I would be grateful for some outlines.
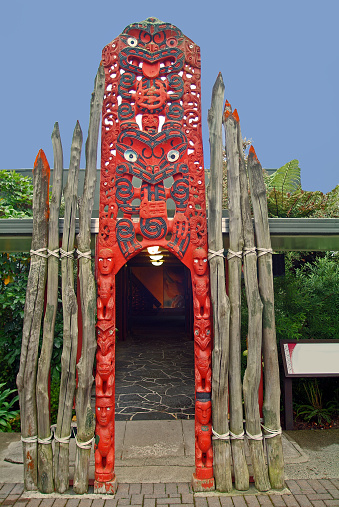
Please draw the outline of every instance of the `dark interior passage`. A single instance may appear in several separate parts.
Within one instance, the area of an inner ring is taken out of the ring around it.
[[[194,344],[191,329],[191,293],[189,272],[180,262],[166,252],[164,266],[151,266],[146,253],[136,256],[123,270],[118,281],[117,290],[117,317],[118,337],[116,345],[116,420],[167,419],[185,419],[194,418]]]

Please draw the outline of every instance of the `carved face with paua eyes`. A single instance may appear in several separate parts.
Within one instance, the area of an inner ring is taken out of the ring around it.
[[[114,410],[113,409],[112,400],[108,398],[97,398],[96,401],[96,419],[99,425],[104,427],[110,425],[108,424],[112,421],[113,417]]]
[[[197,275],[201,276],[205,275],[207,268],[208,265],[207,260],[207,253],[205,249],[201,248],[196,248],[193,252],[193,266],[194,270]]]
[[[99,270],[102,275],[107,275],[112,273],[113,272],[115,263],[114,262],[113,253],[111,249],[105,248],[100,250],[99,255],[98,262],[98,266]]]

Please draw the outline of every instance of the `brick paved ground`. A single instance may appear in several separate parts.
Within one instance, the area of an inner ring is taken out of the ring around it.
[[[225,496],[219,495],[205,496],[201,493],[194,495],[188,483],[120,484],[116,496],[105,499],[100,498],[96,499],[88,498],[84,495],[83,499],[75,498],[65,498],[61,496],[57,498],[28,498],[23,491],[23,484],[0,484],[0,505],[5,506],[28,507],[118,507],[122,506],[141,507],[233,507],[264,507],[268,506],[283,507],[339,507],[339,479],[322,479],[318,480],[289,480],[285,482],[291,493],[282,495],[272,494],[267,495],[261,494]]]

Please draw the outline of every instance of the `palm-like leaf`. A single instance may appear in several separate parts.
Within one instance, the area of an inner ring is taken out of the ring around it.
[[[299,163],[298,159],[294,159],[283,166],[273,173],[269,179],[268,188],[270,190],[274,189],[282,194],[291,193],[295,192],[301,185],[301,181]]]

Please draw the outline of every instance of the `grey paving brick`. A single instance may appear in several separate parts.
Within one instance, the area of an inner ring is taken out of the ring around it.
[[[287,480],[285,481],[288,488],[291,492],[293,494],[301,494],[302,492],[302,491],[299,485],[295,480]]]
[[[141,485],[141,493],[144,494],[153,494],[154,488],[154,487],[153,483],[145,483]]]
[[[253,495],[244,495],[244,497],[248,507],[260,507],[260,505],[258,499]]]
[[[205,497],[196,497],[194,498],[195,506],[198,507],[207,507],[207,498]]]
[[[114,498],[110,498],[106,500],[105,501],[104,507],[116,507],[117,505],[118,500]]]
[[[78,507],[91,507],[92,501],[94,500],[85,498],[83,499],[81,499],[78,505]]]
[[[333,483],[335,487],[339,489],[339,479],[335,478],[336,479],[330,479],[332,483]]]
[[[105,500],[103,499],[94,499],[92,503],[92,507],[103,507],[104,505]]]
[[[115,497],[116,499],[125,498],[129,498],[129,489],[130,485],[128,484],[122,483],[124,484],[119,484],[118,487]]]
[[[55,499],[53,498],[43,498],[41,502],[40,507],[51,507],[54,503]]]
[[[126,498],[119,498],[118,500],[118,504],[116,505],[120,506],[125,505],[130,505],[131,501],[130,503],[130,497]]]
[[[131,495],[136,494],[140,494],[141,492],[141,483],[133,483],[135,484],[130,484],[129,490],[129,494]]]
[[[295,499],[293,495],[285,494],[287,495],[282,495],[283,500],[284,499],[286,506],[291,507],[299,507],[299,505],[297,501]]]
[[[296,481],[298,485],[299,485],[301,489],[303,494],[310,493],[315,493],[315,491],[306,479],[300,479]]]
[[[75,498],[73,499],[69,499],[67,502],[67,507],[78,507],[79,503],[80,503],[80,499],[79,498]],[[40,506],[43,507],[45,506]]]
[[[333,499],[335,500],[324,500],[324,504],[328,507],[339,507],[339,503],[337,499]]]
[[[24,489],[24,484],[22,483],[16,483],[14,487],[11,492],[11,494],[17,494],[21,495],[23,493]]]
[[[161,496],[165,496],[165,484],[161,483],[155,483],[154,486],[154,494],[157,495]]]
[[[268,506],[272,507],[272,503],[269,497],[265,495],[257,495],[257,498],[261,506],[265,507]]]
[[[328,492],[333,498],[334,499],[339,499],[339,490],[335,489],[336,490],[328,490]]]
[[[312,502],[316,501],[317,500],[328,500],[333,499],[332,495],[328,492],[324,493],[319,493],[311,494],[307,494],[308,499]]]
[[[297,501],[301,507],[312,507],[312,505],[310,501],[308,499],[306,495],[302,494],[300,495],[295,495],[295,497]]]
[[[269,495],[270,499],[272,503],[275,507],[285,507],[286,505],[284,501],[284,500],[281,495],[276,495],[272,494],[274,495]]]
[[[192,499],[194,498],[193,493],[184,493],[181,495],[181,499],[182,503],[193,503],[194,500]]]
[[[188,493],[192,493],[192,489],[190,484],[188,483],[178,483],[177,488],[178,489],[178,493],[184,494]]]
[[[171,503],[172,504],[181,504],[181,498],[179,497],[175,498],[171,497],[166,497],[158,498],[156,501],[157,505],[167,505]]]
[[[39,498],[32,498],[34,499],[29,499],[28,504],[27,502],[27,507],[38,507],[40,505],[41,501],[41,499]]]
[[[152,498],[145,498],[144,500],[143,507],[155,507],[155,502],[156,500]]]
[[[63,498],[56,498],[53,507],[64,507],[66,505],[67,499]]]
[[[13,505],[17,501],[20,496],[19,494],[12,494],[12,492],[3,500],[2,505]]]
[[[0,491],[0,498],[4,498],[13,490],[16,485],[15,483],[6,483],[5,485],[4,483]]]
[[[208,507],[220,507],[220,502],[219,497],[207,497],[207,501]]]
[[[220,502],[222,507],[233,507],[234,505],[231,497],[225,496],[221,496],[220,498]]]
[[[143,501],[143,495],[141,494],[132,494],[131,497],[131,504],[138,505],[142,505]]]
[[[243,496],[232,496],[233,503],[235,507],[247,507],[246,504],[245,500]]]
[[[326,507],[326,504],[321,500],[317,500],[312,502],[313,507]]]
[[[308,479],[307,481],[317,494],[318,493],[326,493],[326,489],[325,488],[318,480],[314,479]]]
[[[176,483],[167,483],[166,482],[165,487],[166,494],[171,495],[177,494],[178,492],[178,487]]]
[[[181,504],[181,507],[191,507],[195,505],[192,503],[184,503],[186,504]]]

